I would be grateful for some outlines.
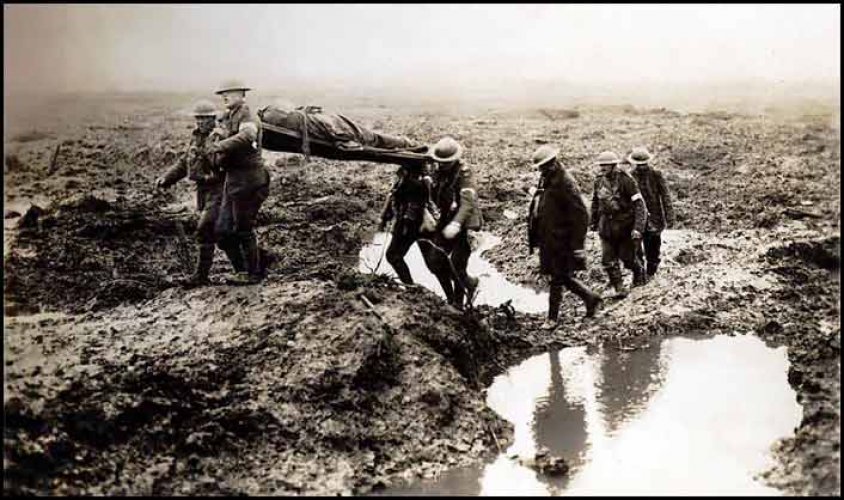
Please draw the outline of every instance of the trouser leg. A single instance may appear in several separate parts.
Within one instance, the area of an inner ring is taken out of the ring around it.
[[[224,251],[232,266],[236,274],[246,270],[245,258],[241,244],[236,232],[233,214],[233,200],[227,196],[222,199],[215,227],[215,231],[218,239],[217,244],[220,249]]]
[[[596,309],[602,300],[600,296],[584,284],[579,280],[569,274],[562,276],[561,284],[576,295],[583,300],[586,307],[586,317],[590,317],[594,315]]]
[[[464,230],[459,233],[452,241],[452,248],[450,254],[451,261],[454,267],[456,274],[454,281],[455,295],[455,301],[462,306],[467,288],[473,290],[475,285],[475,280],[467,274],[468,263],[471,253],[471,246],[468,239],[468,233]]]
[[[658,268],[660,261],[661,239],[661,232],[644,233],[644,241],[645,257],[647,264],[647,273],[650,277],[655,274]]]
[[[618,243],[618,255],[625,267],[633,272],[633,286],[639,286],[645,284],[645,271],[637,247],[641,242],[632,238],[623,238]]]
[[[548,320],[556,322],[558,319],[562,296],[562,280],[558,278],[553,278],[550,284],[549,297],[549,304],[547,316]]]
[[[234,198],[232,204],[232,214],[237,236],[241,246],[245,260],[246,272],[253,276],[258,276],[260,272],[260,255],[255,228],[258,213],[262,204],[268,195],[268,187],[265,186],[246,196]]]
[[[416,241],[417,237],[416,232],[407,231],[401,227],[394,233],[386,252],[386,257],[388,262],[396,272],[400,280],[406,284],[414,284],[413,279],[404,258],[412,245]]]
[[[453,283],[453,274],[448,260],[448,256],[442,249],[438,249],[433,246],[430,241],[420,242],[420,249],[428,269],[435,275],[441,286],[449,304],[454,304],[455,302]]]

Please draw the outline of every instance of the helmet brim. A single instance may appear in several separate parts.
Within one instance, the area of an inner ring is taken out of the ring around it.
[[[214,94],[218,95],[222,94],[226,92],[239,90],[242,91],[248,91],[252,90],[251,88],[243,87],[233,87],[229,88],[225,88],[219,89]]]
[[[463,150],[462,146],[458,143],[455,153],[447,157],[439,157],[433,149],[430,156],[433,161],[440,163],[446,163],[455,161],[461,158]]]

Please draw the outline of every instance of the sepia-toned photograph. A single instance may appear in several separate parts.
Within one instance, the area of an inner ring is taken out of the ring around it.
[[[840,4],[3,4],[4,495],[49,496],[840,496]]]

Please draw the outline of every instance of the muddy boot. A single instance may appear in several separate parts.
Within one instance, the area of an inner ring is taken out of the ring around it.
[[[235,273],[245,272],[246,270],[244,257],[242,248],[238,240],[235,236],[232,235],[221,238],[217,246],[224,251],[228,258],[232,266]]]
[[[560,285],[552,284],[549,291],[549,306],[546,320],[543,323],[540,328],[544,330],[552,330],[557,326],[560,306],[562,298],[562,286]]]
[[[250,285],[260,283],[264,277],[260,273],[260,255],[257,243],[257,238],[254,231],[240,233],[240,240],[245,258],[246,268],[245,272],[238,272],[229,282],[235,285]]]
[[[579,297],[583,300],[586,307],[586,318],[594,317],[596,312],[604,300],[597,294],[587,287],[580,281],[574,278],[569,278],[568,288]]]
[[[623,282],[621,271],[617,265],[612,267],[607,267],[606,270],[609,277],[610,282],[611,286],[616,290],[615,298],[622,298],[626,297],[629,293]]]
[[[645,271],[642,265],[638,263],[635,263],[633,271],[633,287],[637,287],[645,285],[647,282]]]
[[[654,276],[657,271],[659,265],[659,261],[648,261],[647,264],[647,270],[648,280],[649,280]]]
[[[214,244],[197,244],[198,256],[194,273],[186,280],[181,284],[185,288],[191,288],[209,285],[210,281],[208,276],[213,262]]]

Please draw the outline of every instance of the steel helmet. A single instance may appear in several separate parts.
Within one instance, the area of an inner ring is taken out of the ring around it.
[[[597,164],[600,165],[617,164],[621,162],[617,154],[611,151],[604,151],[599,154],[597,160]]]
[[[627,158],[628,162],[634,165],[645,164],[654,156],[650,154],[646,147],[642,146],[633,149]]]
[[[223,81],[215,92],[215,94],[220,94],[229,91],[237,90],[248,91],[252,89],[248,87],[241,81],[234,79],[230,80]]]
[[[444,137],[435,144],[431,155],[433,160],[438,162],[445,163],[458,160],[462,154],[462,147],[453,137]]]
[[[542,145],[533,153],[532,158],[532,167],[537,168],[557,157],[559,151],[558,149],[546,144],[547,145]]]
[[[216,107],[210,101],[202,99],[196,102],[193,109],[193,116],[198,117],[217,117],[217,112]]]

